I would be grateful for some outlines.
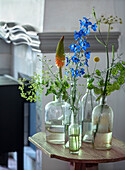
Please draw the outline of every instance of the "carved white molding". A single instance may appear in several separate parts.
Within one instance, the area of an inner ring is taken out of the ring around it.
[[[4,40],[7,43],[11,43],[15,45],[18,45],[25,44],[31,47],[32,49],[32,50],[40,52],[39,47],[40,43],[38,35],[37,37],[37,32],[35,28],[29,25],[20,25],[14,22],[0,22],[0,38]]]
[[[11,43],[11,42],[15,45],[27,44],[29,46],[35,51],[45,53],[55,53],[58,42],[63,34],[64,36],[64,40],[65,52],[70,52],[69,44],[70,45],[75,42],[74,39],[74,32],[46,32],[38,33],[36,29],[33,27],[29,25],[20,25],[14,22],[15,23],[9,22],[11,23],[1,22],[0,23],[0,38],[1,38],[7,43]],[[96,40],[95,36],[96,34],[99,39],[103,38],[104,41],[108,40],[107,39],[107,32],[103,32],[102,34],[102,38],[97,32],[93,32],[88,36],[88,40],[89,42],[91,47],[88,49],[91,50],[93,52],[105,52],[105,48]],[[115,51],[117,51],[118,47],[118,39],[120,35],[120,32],[110,32],[109,39],[109,53],[112,49],[111,44],[114,44],[115,46]]]
[[[41,32],[43,33],[38,33],[38,34],[40,41],[40,48],[42,53],[55,53],[56,51],[57,44],[61,37],[62,36],[64,35],[64,40],[65,52],[70,52],[69,45],[70,45],[75,42],[74,39],[74,32]],[[100,35],[97,33],[93,32],[88,36],[88,40],[89,42],[91,47],[88,49],[93,52],[105,52],[105,48],[99,43],[97,41],[95,37],[96,34],[98,38],[101,39]],[[109,53],[112,49],[112,48],[110,44],[114,44],[115,46],[115,51],[117,51],[118,47],[118,39],[120,35],[120,32],[110,32],[109,39]],[[103,32],[102,34],[102,38],[104,39],[105,42],[107,39],[107,32]]]

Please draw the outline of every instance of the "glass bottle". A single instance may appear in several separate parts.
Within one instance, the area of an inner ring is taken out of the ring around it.
[[[81,104],[82,120],[82,128],[83,138],[82,136],[83,142],[91,143],[92,141],[92,114],[93,108],[99,103],[96,100],[96,96],[94,94],[93,89],[89,90],[90,89],[86,89],[86,93],[85,94],[82,98],[81,100]],[[89,82],[88,83],[89,79],[88,78],[87,82],[87,86]]]
[[[71,119],[71,125],[69,127],[69,152],[73,154],[78,154],[79,152],[80,144],[79,139],[80,141],[80,127],[77,121],[78,119],[75,118],[76,115],[75,115],[73,111],[72,110]]]
[[[60,98],[55,97],[55,101],[49,102],[45,107],[45,129],[46,137],[46,141],[54,144],[64,144],[65,142],[65,113],[68,112],[69,112],[69,107],[70,105],[66,102],[63,100],[62,101],[62,96],[58,97]]]
[[[72,81],[71,84],[71,94],[70,98],[71,102],[70,100],[70,105],[73,109],[74,107],[73,111],[75,122],[77,122],[79,125],[80,130],[79,143],[79,147],[81,147],[82,143],[82,122],[80,110],[80,101],[78,96],[77,95],[77,83]]]
[[[92,119],[93,135],[93,145],[95,149],[104,150],[111,149],[112,136],[113,120],[113,111],[111,107],[107,105],[105,101],[104,102],[103,104],[101,99],[101,103],[94,108],[92,114]]]
[[[69,148],[69,133],[68,132],[69,126],[71,123],[71,109],[69,106],[69,111],[68,109],[66,113],[65,111],[65,147],[68,148]]]

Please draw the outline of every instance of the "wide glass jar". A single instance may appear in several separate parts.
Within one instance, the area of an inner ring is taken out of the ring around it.
[[[94,94],[93,89],[89,90],[90,89],[87,89],[85,95],[82,97],[81,102],[82,122],[82,134],[83,132],[82,136],[83,142],[91,143],[92,141],[92,114],[93,108],[99,103],[96,100],[96,96]]]
[[[58,99],[56,96],[55,101],[49,102],[45,107],[45,129],[46,137],[46,141],[54,144],[65,144],[65,113],[67,113],[71,110],[69,110],[70,105],[66,102],[63,99],[62,101],[62,97],[61,95]]]
[[[93,144],[95,149],[104,150],[111,149],[112,136],[113,122],[113,112],[112,108],[105,103],[104,104],[100,103],[102,104],[96,106],[93,110],[92,115],[92,119],[93,135]]]

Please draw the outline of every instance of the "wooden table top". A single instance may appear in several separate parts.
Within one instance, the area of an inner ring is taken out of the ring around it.
[[[29,141],[32,143],[46,154],[51,158],[54,158],[62,160],[71,162],[88,163],[99,163],[114,162],[118,161],[125,160],[125,143],[115,138],[113,138],[112,143],[112,149],[104,151],[98,150],[93,149],[91,144],[83,143],[78,155],[74,155],[69,153],[69,149],[67,149],[63,146],[65,145],[57,145],[46,142],[45,138],[45,134],[44,132],[40,132],[30,137],[29,136]]]

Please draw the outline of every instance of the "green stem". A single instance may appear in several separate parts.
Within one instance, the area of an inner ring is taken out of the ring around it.
[[[105,83],[103,94],[102,99],[102,103],[101,107],[102,105],[99,117],[97,123],[95,131],[93,137],[93,143],[94,145],[95,138],[98,131],[99,124],[101,119],[101,115],[103,110],[103,108],[105,101],[106,94],[107,90],[106,89],[108,81],[109,73],[109,60],[108,47],[109,37],[110,27],[110,23],[109,25],[107,39],[107,43],[105,49],[106,47],[107,61],[107,70],[106,74]]]
[[[113,65],[114,65],[115,57],[115,48],[113,43],[112,48],[112,57],[113,55],[112,60],[110,69],[109,78],[110,78]]]
[[[72,87],[71,91],[72,101],[71,100],[72,104],[71,102],[72,111],[74,112],[75,108],[76,94],[77,85],[76,81],[77,83],[77,79],[74,75],[73,79],[73,83],[71,89]],[[78,63],[76,66],[75,72],[76,71],[78,67]]]
[[[96,40],[105,47],[105,44],[99,40],[97,36],[95,35]]]
[[[59,80],[59,78],[53,74],[52,70],[50,69],[48,64],[45,62],[44,63],[44,59],[43,62],[47,67],[51,73],[55,78]]]
[[[62,69],[63,68],[59,67],[59,72],[60,80],[62,80]]]
[[[105,81],[105,84],[103,94],[103,98],[102,103],[103,105],[105,100],[106,94],[106,89],[108,81],[109,71],[109,60],[108,47],[106,47],[107,57],[107,69]]]
[[[106,89],[108,81],[109,71],[109,60],[108,47],[109,37],[110,27],[110,23],[109,25],[107,39],[106,49],[107,57],[107,70],[106,74],[105,83],[104,89],[103,96],[102,104],[104,104],[105,99],[106,95]]]
[[[95,63],[92,75],[94,75],[94,74],[96,67],[97,63]]]

